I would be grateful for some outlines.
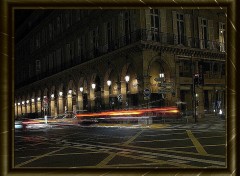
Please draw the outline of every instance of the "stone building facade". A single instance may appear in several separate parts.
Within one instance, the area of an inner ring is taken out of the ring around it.
[[[41,10],[35,11],[22,25],[16,32],[17,34],[26,27],[37,21],[37,25],[15,45],[15,116],[26,113],[37,112],[41,114],[45,108],[48,115],[54,116],[69,111],[85,110],[90,111],[99,111],[111,109],[132,108],[139,108],[149,106],[172,106],[179,102],[186,102],[188,111],[192,111],[194,107],[194,102],[197,102],[197,111],[200,116],[204,116],[204,113],[218,111],[225,108],[226,42],[226,20],[225,11],[220,9],[205,10],[193,9],[168,9],[161,8],[157,9],[96,10],[52,10],[47,17],[37,20],[41,15]],[[151,91],[149,99],[144,94],[147,89]],[[129,75],[129,82],[124,78]]]

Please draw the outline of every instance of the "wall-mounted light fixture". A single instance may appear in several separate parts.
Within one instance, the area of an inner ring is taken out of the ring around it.
[[[125,77],[125,81],[128,83],[130,79],[130,76],[126,75]]]
[[[111,82],[112,84],[111,80],[108,80],[107,83],[108,86],[111,86]]]
[[[96,88],[96,84],[94,83],[92,83],[92,89],[95,89]]]
[[[80,92],[83,92],[83,87],[81,87],[79,88]]]
[[[159,76],[160,78],[164,78],[164,76],[165,78],[164,73],[160,73]]]

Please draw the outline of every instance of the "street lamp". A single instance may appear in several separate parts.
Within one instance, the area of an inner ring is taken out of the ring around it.
[[[72,94],[72,90],[70,88],[68,92],[70,94]]]
[[[110,96],[110,87],[112,82],[110,81],[112,80],[108,80],[107,83],[107,84],[109,87],[109,109],[111,107]]]
[[[38,97],[37,100],[40,101],[40,97]]]
[[[54,98],[54,94],[51,94],[51,98],[53,99]]]
[[[92,83],[92,89],[95,89],[96,88],[96,84],[94,83]]]
[[[125,77],[126,85],[126,92],[127,96],[125,97],[127,97],[126,106],[127,108],[129,106],[129,102],[128,91],[129,87],[128,89],[128,83],[130,79],[130,76],[126,75]]]
[[[164,73],[160,73],[159,75],[160,79],[160,84],[165,81],[165,74]],[[161,95],[162,95],[162,99],[165,99],[163,92]],[[162,106],[162,102],[160,102],[161,104]],[[161,100],[160,99],[160,101],[161,101]]]
[[[60,91],[59,94],[59,96],[62,96],[63,94],[64,93]]]
[[[82,94],[82,107],[84,110],[84,102],[83,89],[84,91],[83,87],[80,87],[79,89]]]
[[[31,100],[33,103],[35,101],[33,97]]]

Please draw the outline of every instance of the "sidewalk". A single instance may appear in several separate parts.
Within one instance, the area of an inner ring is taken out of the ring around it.
[[[188,119],[188,123],[195,123],[202,124],[217,123],[225,123],[225,119],[222,119],[217,116],[218,115],[210,114],[205,114],[204,117],[198,118],[197,116],[197,122],[195,122],[195,120],[193,116],[189,116],[187,117]]]

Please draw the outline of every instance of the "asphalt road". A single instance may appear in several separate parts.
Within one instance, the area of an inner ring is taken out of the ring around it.
[[[48,127],[41,129],[29,129],[25,131],[15,131],[15,157],[15,168],[78,168],[170,168],[226,168],[226,135],[224,122],[220,123],[206,124],[161,124],[149,126],[132,126],[128,125],[112,126],[106,126],[102,125],[96,126],[58,126]]]

